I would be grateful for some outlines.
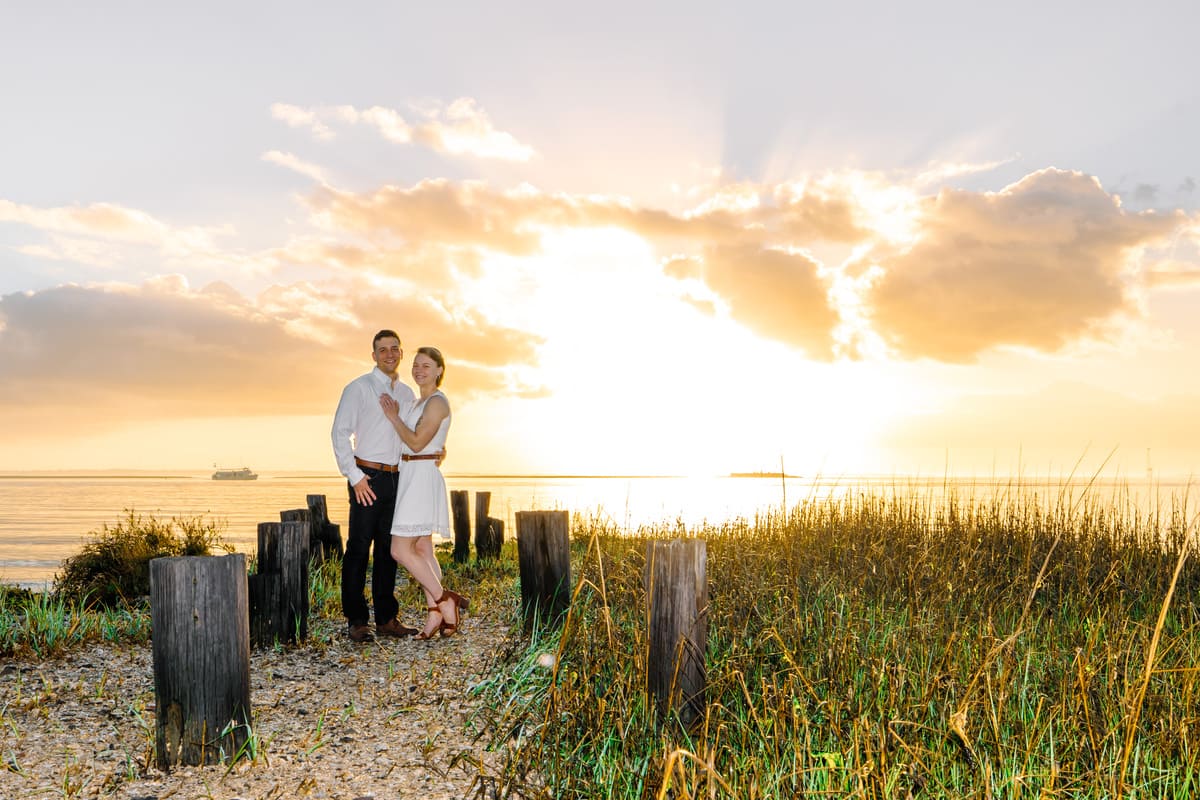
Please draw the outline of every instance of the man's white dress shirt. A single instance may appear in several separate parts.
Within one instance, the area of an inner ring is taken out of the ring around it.
[[[335,413],[331,434],[334,453],[339,470],[353,486],[363,479],[364,473],[355,463],[355,457],[368,461],[391,465],[399,464],[402,441],[380,407],[379,398],[381,394],[389,394],[399,405],[402,416],[416,400],[413,390],[399,379],[393,384],[389,377],[377,367],[370,372],[359,377],[345,387]]]

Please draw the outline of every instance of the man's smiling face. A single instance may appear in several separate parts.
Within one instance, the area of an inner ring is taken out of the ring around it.
[[[372,358],[381,371],[394,378],[403,355],[403,351],[399,340],[392,337],[382,337],[375,342]]]

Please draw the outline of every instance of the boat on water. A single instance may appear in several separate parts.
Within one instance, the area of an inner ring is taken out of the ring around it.
[[[256,480],[259,476],[247,467],[233,469],[217,469],[212,475],[212,480]]]

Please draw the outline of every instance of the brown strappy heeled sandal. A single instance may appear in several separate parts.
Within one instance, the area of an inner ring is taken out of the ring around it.
[[[444,615],[442,623],[427,634],[423,629],[416,634],[413,638],[416,640],[430,640],[441,633],[442,628],[445,624]],[[441,614],[440,609],[436,606],[431,607],[427,607],[427,611],[432,611]]]
[[[439,631],[443,637],[449,637],[455,634],[461,622],[461,612],[458,610],[464,607],[463,602],[465,598],[450,590],[444,589],[442,596],[437,601],[438,604],[449,601],[455,603],[456,619],[455,623],[449,623],[444,613],[443,620],[439,628]]]

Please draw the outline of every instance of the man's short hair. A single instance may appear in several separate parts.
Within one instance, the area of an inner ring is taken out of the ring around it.
[[[383,338],[395,338],[399,343],[400,339],[397,333],[389,329],[383,329],[376,333],[372,341],[372,350],[374,350],[379,340]]]

